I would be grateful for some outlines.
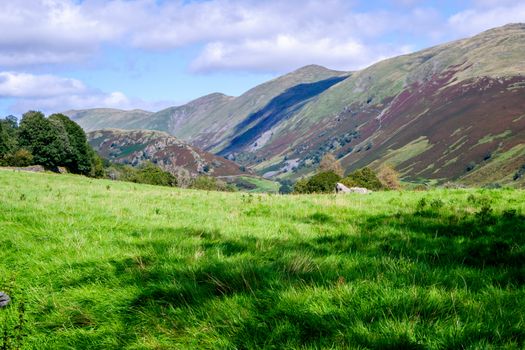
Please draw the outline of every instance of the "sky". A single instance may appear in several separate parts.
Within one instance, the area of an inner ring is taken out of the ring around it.
[[[184,103],[209,93],[218,92],[236,96],[261,83],[309,64],[316,64],[338,70],[355,70],[364,68],[380,60],[449,41],[474,35],[484,30],[510,23],[525,22],[525,0],[450,0],[434,1],[412,0],[210,0],[206,1],[154,0],[0,0],[0,116],[11,114],[19,116],[29,110],[39,110],[48,114],[73,109],[98,108],[143,109],[153,111]]]

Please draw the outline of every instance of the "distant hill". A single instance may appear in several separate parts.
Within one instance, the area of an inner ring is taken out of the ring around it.
[[[177,175],[182,173],[192,176],[200,175],[221,176],[228,176],[246,174],[236,163],[201,150],[186,143],[164,132],[145,130],[129,130],[106,129],[90,132],[87,135],[90,143],[101,156],[114,162],[136,166],[146,161],[151,161],[165,170]]]
[[[95,109],[79,110],[70,110],[63,113],[68,116],[79,124],[86,131],[90,131],[108,128],[135,129],[142,129],[148,122],[153,113],[151,112],[140,110],[132,110],[128,111],[116,109],[104,108],[93,108]]]
[[[523,185],[525,181],[525,61],[525,24],[511,24],[484,32],[471,38],[455,41],[410,54],[388,59],[357,72],[337,72],[318,66],[308,66],[258,86],[236,98],[218,94],[209,95],[180,107],[175,107],[149,115],[135,115],[132,110],[124,122],[110,116],[102,118],[123,128],[134,127],[156,129],[166,131],[206,150],[237,161],[269,177],[297,178],[314,171],[323,155],[329,151],[338,157],[347,171],[366,166],[376,167],[383,163],[392,163],[409,181],[430,180],[440,182],[456,180],[479,185],[496,182]],[[85,116],[76,120],[88,130],[93,124],[86,121],[102,117],[86,117],[93,112],[85,111]]]
[[[301,90],[308,90],[308,85],[302,89],[303,84],[316,83],[320,81],[329,80],[323,84],[315,85],[315,90],[305,94],[320,93],[322,87],[327,88],[332,84],[344,78],[347,73],[328,69],[317,65],[310,65],[260,85],[250,90],[238,97],[233,97],[218,93],[210,94],[192,101],[185,105],[167,108],[156,113],[105,109],[92,109],[64,112],[82,126],[87,131],[108,128],[133,129],[147,129],[164,131],[183,139],[203,148],[211,149],[230,137],[234,138],[239,131],[238,128],[248,115],[256,113],[270,103],[275,98],[292,89],[304,94]]]

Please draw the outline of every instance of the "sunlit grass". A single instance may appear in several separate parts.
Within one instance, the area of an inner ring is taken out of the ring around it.
[[[25,349],[84,349],[288,348],[522,348],[525,344],[525,216],[525,192],[514,190],[438,190],[427,192],[390,192],[341,196],[330,195],[288,196],[194,191],[91,179],[76,176],[0,171],[0,290],[9,290],[14,302],[6,309],[0,309],[0,328],[16,325],[21,303],[25,306]]]

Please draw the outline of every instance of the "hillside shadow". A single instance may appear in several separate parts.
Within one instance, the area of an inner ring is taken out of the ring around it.
[[[279,122],[288,118],[303,107],[306,102],[312,98],[320,94],[348,77],[346,75],[341,77],[335,77],[312,83],[299,84],[290,88],[281,94],[275,97],[264,107],[248,116],[248,117],[236,126],[233,135],[239,135],[234,137],[226,147],[217,154],[225,156],[253,142],[263,133],[269,130]]]

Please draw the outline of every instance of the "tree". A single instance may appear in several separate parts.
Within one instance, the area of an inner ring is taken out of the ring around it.
[[[301,179],[296,182],[294,186],[294,193],[331,193],[335,191],[335,187],[338,181],[342,178],[338,175],[332,171],[327,172],[323,172],[316,174],[311,177],[307,179]]]
[[[385,164],[380,167],[377,176],[378,178],[385,188],[393,190],[397,190],[401,188],[399,178],[399,174],[391,165]]]
[[[289,194],[293,192],[293,185],[291,180],[281,180],[280,183],[279,193],[282,194]]]
[[[7,140],[7,136],[3,129],[2,123],[0,123],[0,158],[1,158],[6,155],[8,151]]]
[[[303,178],[296,181],[293,188],[293,193],[300,194],[310,193],[308,191],[308,180],[307,178]]]
[[[89,147],[90,167],[90,171],[88,175],[89,176],[95,178],[101,178],[105,176],[105,168],[103,159],[100,157],[96,151],[94,151],[92,147]]]
[[[175,176],[168,172],[161,169],[150,162],[146,162],[140,167],[134,175],[130,181],[134,182],[154,185],[169,186],[177,186],[177,180]]]
[[[0,158],[9,154],[15,153],[18,147],[17,135],[17,131],[18,125],[16,117],[12,116],[9,116],[4,119],[0,119]]]
[[[345,186],[352,187],[363,187],[374,191],[383,189],[384,188],[382,184],[374,172],[374,171],[367,167],[354,171],[341,181]]]
[[[88,144],[86,135],[82,128],[68,117],[62,114],[54,114],[49,117],[50,121],[62,125],[67,135],[70,147],[69,150],[70,151],[66,158],[66,163],[62,165],[67,167],[70,172],[79,174],[88,175],[90,174],[92,166],[92,153],[90,153],[90,145]]]
[[[34,158],[34,162],[50,169],[55,169],[66,164],[70,161],[68,157],[71,153],[70,146],[67,134],[63,125],[55,121],[51,121],[45,118],[41,112],[31,111],[24,114],[20,123],[18,135],[19,135],[19,142],[20,146],[30,151]]]
[[[12,153],[9,153],[4,156],[3,161],[4,164],[9,166],[22,167],[29,166],[33,164],[33,156],[28,150],[21,148]]]
[[[340,163],[335,157],[334,155],[330,153],[326,153],[321,160],[318,169],[319,172],[332,172],[336,174],[340,177],[344,176],[344,171]]]
[[[338,181],[339,182],[341,178],[339,175],[332,171],[328,171],[326,172],[322,172],[317,174],[313,176],[308,180],[307,187],[309,193],[330,193],[335,192],[335,188]]]

